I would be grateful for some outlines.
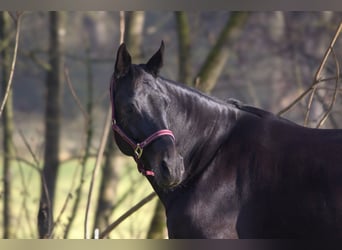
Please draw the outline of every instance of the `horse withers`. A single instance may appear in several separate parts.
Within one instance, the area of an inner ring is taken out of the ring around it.
[[[302,127],[290,121],[276,116],[269,112],[234,101],[224,102],[181,84],[161,77],[159,72],[163,64],[164,42],[146,64],[132,64],[131,57],[124,43],[119,47],[111,82],[110,91],[112,105],[113,127],[116,143],[124,154],[134,157],[137,163],[139,171],[146,176],[165,207],[169,238],[342,238],[342,130],[314,129]]]

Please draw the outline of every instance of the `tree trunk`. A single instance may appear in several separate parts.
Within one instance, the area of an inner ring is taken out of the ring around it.
[[[64,59],[63,56],[63,48],[65,32],[64,23],[64,13],[54,11],[49,13],[49,62],[52,69],[47,72],[46,85],[46,96],[45,119],[45,145],[44,162],[42,184],[40,205],[38,215],[38,226],[40,238],[48,238],[51,232],[53,220],[53,208],[56,184],[59,165],[59,152],[60,136],[61,108],[62,94],[63,72]]]
[[[132,11],[128,12],[125,13],[127,13],[126,17],[126,28],[125,33],[124,40],[129,51],[133,59],[137,62],[142,59],[142,41],[143,37],[142,37],[144,25],[145,17],[145,12],[143,11]]]
[[[247,12],[232,12],[221,32],[214,47],[212,48],[200,70],[195,79],[195,86],[205,93],[210,93],[217,81],[228,58],[230,52],[229,47],[236,38],[240,35],[242,28],[247,20],[248,14]]]
[[[11,158],[13,155],[13,109],[12,94],[12,90],[10,90],[7,101],[5,108],[4,106],[2,124],[3,122],[3,199],[3,238],[10,238],[11,234],[11,209],[10,205],[11,195],[11,171],[10,173],[11,165]],[[2,78],[1,82],[3,97],[5,94],[6,90],[10,73],[11,63],[11,50],[9,44],[1,50],[2,73]],[[10,18],[8,14],[2,11],[0,14],[0,41],[4,41],[9,38],[10,28]]]
[[[183,11],[177,11],[176,10],[175,15],[177,26],[178,39],[179,69],[178,73],[179,75],[179,81],[188,85],[192,84],[191,83],[191,63],[190,65],[191,59],[191,55],[190,50],[191,44],[190,33],[190,29],[188,21],[187,14]]]

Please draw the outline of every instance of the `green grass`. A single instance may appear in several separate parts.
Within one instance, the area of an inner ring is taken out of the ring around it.
[[[36,170],[24,163],[16,163],[12,165],[11,174],[11,179],[12,183],[11,194],[12,194],[11,205],[12,232],[13,238],[37,238],[37,217],[40,193],[40,180],[39,175]],[[119,180],[117,194],[117,201],[121,201],[115,209],[110,220],[112,222],[152,191],[150,185],[146,179],[138,173],[134,164],[132,161],[128,161],[119,168]],[[153,201],[147,204],[112,231],[109,237],[118,239],[127,238],[132,239],[145,238],[148,227],[153,214],[156,198]],[[77,171],[76,183],[75,187],[79,185],[80,164],[76,161],[71,161],[61,165],[59,171],[54,212],[54,220],[60,213],[71,188],[75,171]],[[84,227],[85,213],[90,183],[91,175],[95,164],[95,160],[89,160],[86,169],[86,176],[82,192],[80,206],[72,227],[70,231],[69,238],[76,239],[80,239],[84,238]],[[55,238],[62,238],[65,226],[71,213],[71,209],[75,199],[74,194],[68,202],[67,206],[61,217],[61,222],[55,226]],[[95,182],[89,216],[89,229],[93,228],[94,217],[101,177],[101,172],[99,169]],[[1,196],[0,205],[0,235],[2,235],[2,220],[3,200]],[[71,194],[75,192],[74,187]],[[0,188],[2,194],[2,185]]]

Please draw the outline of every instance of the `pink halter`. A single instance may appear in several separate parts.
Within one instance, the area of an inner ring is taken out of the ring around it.
[[[172,131],[167,129],[163,129],[156,132],[151,135],[143,141],[139,143],[137,143],[126,135],[126,134],[118,125],[115,116],[115,112],[113,94],[114,87],[115,83],[115,79],[114,74],[113,74],[110,85],[110,96],[112,107],[112,127],[113,131],[119,134],[122,139],[130,145],[134,152],[134,153],[133,157],[137,164],[139,172],[146,176],[154,176],[154,172],[150,170],[145,169],[141,160],[141,157],[143,153],[144,148],[152,142],[158,138],[162,136],[170,136],[174,141],[175,139],[174,135]]]

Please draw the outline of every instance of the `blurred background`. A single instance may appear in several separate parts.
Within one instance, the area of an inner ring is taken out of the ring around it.
[[[162,39],[165,43],[164,66],[161,71],[162,76],[198,88],[204,92],[222,99],[234,98],[244,103],[266,109],[305,126],[327,128],[342,128],[340,64],[342,53],[342,39],[339,35],[342,18],[342,12],[240,12],[218,11],[185,12],[155,11],[111,12],[7,12],[0,12],[0,59],[1,103],[8,92],[7,104],[1,114],[0,157],[0,234],[2,238],[84,238],[86,227],[91,238],[96,227],[101,232],[137,203],[153,191],[146,180],[138,173],[132,160],[121,155],[114,144],[111,130],[94,179],[93,195],[89,201],[89,192],[96,159],[99,159],[99,150],[102,140],[109,103],[109,82],[113,69],[117,49],[120,44],[120,24],[124,26],[124,39],[135,63],[145,63],[159,47]],[[105,238],[167,238],[164,211],[157,198],[153,199],[111,231]],[[10,67],[17,52],[14,72]],[[323,61],[324,55],[331,45],[327,60]],[[11,91],[6,92],[8,82],[12,83]],[[85,214],[90,200],[89,216]],[[320,64],[323,68],[316,77]]]

